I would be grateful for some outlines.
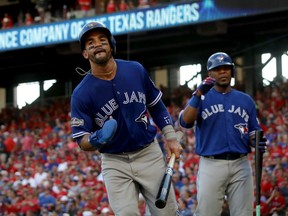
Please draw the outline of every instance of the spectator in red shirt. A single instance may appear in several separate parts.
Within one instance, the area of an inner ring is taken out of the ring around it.
[[[127,5],[126,0],[121,0],[119,4],[119,10],[121,11],[125,11],[129,9],[128,4]]]
[[[71,136],[70,135],[67,139],[67,146],[69,150],[76,149],[78,149],[79,146],[78,146],[77,142],[73,140]]]
[[[266,169],[264,169],[263,172],[262,176],[261,189],[261,193],[264,197],[268,199],[273,189],[272,178],[271,174],[268,173]]]
[[[278,145],[277,144],[275,141],[271,143],[270,150],[269,149],[270,154],[273,159],[279,157],[283,157],[284,155],[283,150],[282,152],[282,147]]]
[[[5,211],[6,213],[13,215],[13,213],[17,215],[19,212],[20,214],[20,201],[22,197],[21,196],[16,194],[16,191],[12,189],[8,189],[6,192],[6,197],[4,201]]]
[[[7,162],[9,158],[12,152],[13,153],[16,149],[16,143],[13,139],[13,135],[12,137],[11,134],[9,132],[5,132],[4,134],[5,138],[4,142],[6,149],[7,156],[6,159]]]
[[[268,204],[270,212],[269,210],[270,215],[271,214],[276,213],[279,215],[283,215],[285,213],[285,209],[286,203],[284,196],[281,193],[278,187],[275,187],[271,195],[266,202]]]
[[[23,198],[25,199],[21,202],[20,207],[21,205],[21,213],[24,215],[30,215],[29,213],[35,214],[39,212],[40,208],[39,202],[38,201],[37,194],[36,194],[32,192],[25,192]]]
[[[32,13],[27,12],[25,15],[25,25],[28,26],[32,25],[34,23],[34,19],[31,14]]]
[[[1,21],[2,27],[2,29],[8,29],[13,27],[13,21],[11,17],[10,17],[8,13],[4,13],[4,16]]]
[[[107,5],[106,8],[106,12],[109,13],[113,13],[117,11],[118,11],[118,9],[116,4],[114,0],[109,0]]]
[[[97,177],[93,176],[92,172],[90,171],[88,171],[86,175],[86,177],[84,181],[84,186],[87,187],[88,187],[92,190],[96,189],[97,183]]]
[[[92,4],[91,0],[78,0],[78,3],[82,12],[83,12],[83,16],[86,17],[88,17],[88,13],[91,8]]]
[[[24,132],[24,136],[21,141],[22,147],[21,151],[25,153],[25,152],[30,153],[32,153],[34,146],[34,138],[31,133],[27,128]]]

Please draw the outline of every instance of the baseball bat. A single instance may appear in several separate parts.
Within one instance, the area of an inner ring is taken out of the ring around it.
[[[255,170],[256,196],[256,216],[260,216],[261,214],[261,187],[262,169],[263,155],[258,148],[260,140],[263,135],[263,131],[261,130],[257,130],[255,134],[256,141],[255,146]]]
[[[173,172],[173,168],[175,161],[175,155],[176,154],[172,153],[170,159],[165,173],[162,179],[156,198],[155,205],[156,207],[161,209],[165,207],[169,193],[171,185],[172,178]],[[177,140],[180,141],[181,137],[182,139],[183,134],[180,130],[176,132],[177,136]]]

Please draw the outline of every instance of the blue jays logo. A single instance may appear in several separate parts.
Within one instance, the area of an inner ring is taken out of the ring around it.
[[[103,23],[99,22],[90,22],[92,23],[88,23],[87,26],[87,27],[91,28],[95,27],[99,25],[106,27]]]
[[[245,134],[248,134],[248,127],[247,123],[240,123],[236,125],[233,126],[239,131],[241,135],[241,137],[242,139]]]
[[[97,25],[99,23],[93,22],[95,23],[90,23],[86,26],[90,28],[91,28]]]
[[[148,116],[145,110],[144,112],[142,112],[138,118],[134,120],[137,122],[140,122],[141,124],[141,122],[145,124],[145,127],[147,131],[148,125]]]
[[[217,59],[219,62],[223,62],[223,61],[225,57],[223,55],[219,55],[217,58]]]

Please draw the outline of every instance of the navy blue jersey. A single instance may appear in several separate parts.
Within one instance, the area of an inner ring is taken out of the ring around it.
[[[148,113],[148,108],[153,106],[161,99],[162,93],[153,83],[144,67],[140,63],[133,61],[128,61],[116,59],[117,71],[114,79],[108,81],[97,78],[90,73],[86,75],[73,92],[71,98],[71,122],[73,138],[78,139],[86,134],[90,134],[101,128],[106,120],[111,116],[117,120],[118,125],[117,132],[110,143],[101,148],[100,152],[111,153],[131,152],[142,148],[146,145],[152,142],[156,135],[156,127],[150,124]]]
[[[249,95],[234,89],[229,92],[224,94],[219,92],[212,88],[201,101],[196,122],[196,153],[203,156],[217,155],[223,153],[248,153],[252,151],[249,145],[249,133],[254,133],[252,132],[261,128],[257,119],[256,107],[254,101]]]

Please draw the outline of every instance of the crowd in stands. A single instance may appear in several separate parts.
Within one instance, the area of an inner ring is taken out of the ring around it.
[[[36,102],[21,109],[15,108],[6,108],[1,111],[0,118],[0,216],[16,216],[53,215],[66,216],[113,215],[102,179],[101,172],[101,158],[99,152],[84,152],[80,150],[76,142],[71,138],[70,117],[70,98],[61,98]],[[284,82],[277,85],[264,87],[264,91],[256,93],[255,98],[258,109],[259,120],[268,140],[268,151],[264,154],[262,180],[261,212],[263,216],[288,216],[288,83]],[[155,0],[76,0],[72,1],[58,0],[29,0],[10,7],[0,13],[1,29],[7,29],[19,26],[27,26],[39,23],[46,23],[79,18],[107,13],[150,7],[163,2]],[[194,152],[195,140],[193,130],[184,130],[178,126],[178,117],[179,113],[191,95],[191,91],[184,88],[177,88],[172,92],[171,97],[164,99],[170,101],[168,108],[174,120],[176,130],[182,130],[185,135],[181,142],[184,148],[183,158],[174,165],[173,183],[181,211],[184,216],[191,216],[197,204],[196,194],[197,196],[196,180],[199,158]],[[142,216],[144,216],[146,209],[145,203],[140,193],[139,198],[139,208]],[[224,199],[222,216],[229,216],[229,206]],[[254,151],[248,156],[254,169]],[[159,142],[165,142],[159,133],[158,135]]]
[[[0,215],[8,216],[55,215],[64,216],[113,215],[102,179],[101,172],[101,155],[97,152],[85,152],[80,150],[76,142],[71,138],[70,117],[70,98],[56,98],[39,102],[35,102],[20,109],[16,108],[4,108],[0,114],[1,125],[0,136]],[[267,137],[269,149],[264,156],[263,167],[261,207],[263,216],[288,216],[288,96],[288,83],[284,82],[280,85],[272,87],[267,85],[263,92],[258,91],[255,97],[259,113],[259,119]],[[196,180],[199,158],[194,152],[195,140],[193,130],[189,130],[178,127],[178,114],[191,94],[184,88],[176,88],[171,95],[171,102],[168,109],[174,120],[176,130],[182,130],[185,135],[181,142],[184,148],[183,157],[174,165],[173,183],[181,211],[184,216],[190,216],[197,205],[197,196]],[[145,203],[140,193],[139,198],[139,208],[142,216],[147,213]],[[229,207],[225,199],[224,202],[222,216],[229,216]],[[254,151],[248,155],[254,170]],[[157,137],[160,142],[165,142],[160,132]],[[182,99],[182,104],[177,100],[175,104],[173,98]]]
[[[111,13],[124,11],[151,7],[161,3],[165,3],[165,0],[161,1],[153,0],[88,0],[75,0],[71,1],[59,0],[27,0],[16,4],[12,4],[8,7],[3,7],[2,13],[0,13],[1,24],[0,29],[8,29],[13,27],[26,26],[42,23],[48,23],[66,20],[84,18],[107,13]]]

